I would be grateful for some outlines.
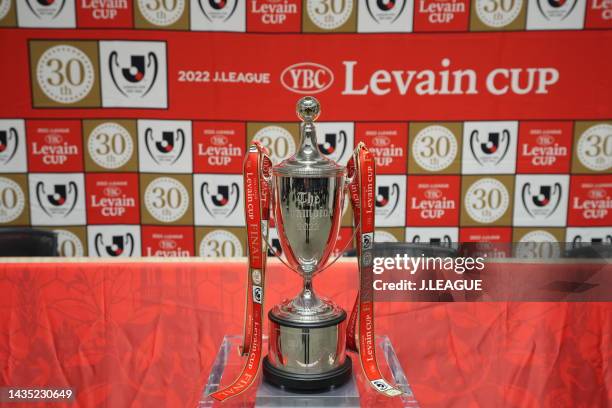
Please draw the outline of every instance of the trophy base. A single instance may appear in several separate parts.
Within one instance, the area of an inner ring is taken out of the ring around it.
[[[346,356],[344,364],[337,368],[328,372],[317,374],[301,374],[291,373],[274,367],[266,356],[263,362],[263,372],[265,380],[274,385],[296,391],[317,391],[340,386],[347,382],[351,378],[352,370],[352,362],[350,357]]]
[[[259,374],[254,386],[238,396],[222,402],[215,401],[209,394],[229,385],[239,376],[247,358],[241,354],[242,336],[225,336],[213,363],[207,383],[203,388],[201,398],[196,408],[236,408],[253,407],[257,408],[270,407],[301,407],[305,408],[322,407],[336,407],[353,408],[366,407],[419,408],[419,404],[414,396],[409,382],[403,370],[390,339],[386,336],[376,336],[375,341],[376,352],[379,357],[378,363],[384,377],[395,383],[405,394],[398,397],[390,398],[377,392],[370,386],[361,368],[358,355],[351,355],[354,364],[350,380],[343,385],[316,392],[297,392],[291,389],[278,387],[262,380],[263,375]],[[268,338],[264,335],[262,349],[268,349]],[[414,373],[420,373],[417,368]]]

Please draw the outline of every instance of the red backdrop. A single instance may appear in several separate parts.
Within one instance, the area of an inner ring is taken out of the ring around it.
[[[294,107],[298,98],[309,93],[322,101],[317,137],[325,155],[344,164],[357,142],[363,141],[377,154],[377,241],[612,241],[612,114],[608,91],[612,88],[609,72],[612,22],[610,4],[595,0],[572,0],[567,2],[479,0],[397,0],[385,2],[344,0],[269,0],[208,2],[202,0],[98,2],[67,0],[46,3],[3,0],[0,4],[0,43],[5,62],[0,68],[0,87],[6,91],[0,102],[0,226],[31,226],[58,230],[62,255],[109,256],[244,256],[245,244],[241,166],[246,147],[254,137],[269,146],[276,162],[294,152],[299,136]],[[340,248],[350,237],[350,214],[345,214]]]

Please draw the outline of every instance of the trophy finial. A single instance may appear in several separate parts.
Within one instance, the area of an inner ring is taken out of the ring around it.
[[[307,96],[302,98],[298,101],[296,110],[298,116],[302,120],[306,122],[311,122],[317,119],[320,113],[320,104],[317,99],[311,96]]]

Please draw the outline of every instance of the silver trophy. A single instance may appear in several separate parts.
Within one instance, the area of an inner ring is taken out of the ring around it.
[[[323,156],[318,148],[314,122],[321,111],[319,102],[313,97],[304,97],[297,103],[297,114],[303,121],[300,127],[300,146],[296,154],[273,167],[271,183],[273,198],[274,217],[280,243],[288,266],[303,276],[303,288],[297,296],[273,307],[269,313],[269,352],[263,363],[264,376],[268,381],[277,385],[300,390],[314,390],[340,385],[351,377],[352,363],[345,350],[346,312],[331,301],[315,294],[312,282],[313,277],[325,267],[335,246],[340,227],[347,183],[347,169]]]

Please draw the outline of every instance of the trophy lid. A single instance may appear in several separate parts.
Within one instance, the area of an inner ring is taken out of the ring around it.
[[[303,121],[300,125],[300,145],[296,153],[273,168],[273,174],[284,176],[309,177],[327,177],[341,175],[346,171],[344,167],[325,157],[321,153],[318,147],[314,122],[319,115],[320,111],[320,103],[313,97],[308,96],[302,98],[298,101],[296,110],[298,116]]]

